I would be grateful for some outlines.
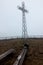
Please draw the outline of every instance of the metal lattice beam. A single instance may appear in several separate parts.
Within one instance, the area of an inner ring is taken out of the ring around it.
[[[22,2],[22,7],[19,7],[18,5],[18,9],[22,11],[22,22],[23,20],[22,25],[22,37],[25,39],[27,36],[27,31],[26,22],[25,13],[29,13],[28,12],[25,8],[25,4],[26,3]]]

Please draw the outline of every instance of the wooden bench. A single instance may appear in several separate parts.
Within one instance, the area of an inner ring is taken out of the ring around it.
[[[0,60],[4,59],[5,57],[12,53],[14,53],[15,50],[14,49],[10,49],[4,53],[0,55]]]

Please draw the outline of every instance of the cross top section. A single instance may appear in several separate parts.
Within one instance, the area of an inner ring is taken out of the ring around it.
[[[23,13],[28,12],[25,8],[25,4],[26,3],[22,2],[22,7],[19,7],[18,5],[18,9],[20,9]]]

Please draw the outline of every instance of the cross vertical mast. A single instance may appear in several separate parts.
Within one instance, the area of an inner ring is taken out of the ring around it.
[[[25,9],[25,4],[26,3],[22,2],[22,7],[19,7],[18,5],[18,9],[22,11],[22,22],[23,20],[22,25],[22,35],[24,39],[27,37],[27,30],[25,17],[25,13],[29,12]]]

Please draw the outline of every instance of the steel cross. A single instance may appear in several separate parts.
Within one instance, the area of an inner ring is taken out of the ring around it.
[[[25,17],[25,13],[29,12],[25,9],[25,4],[26,3],[22,2],[22,7],[19,7],[18,5],[18,9],[22,11],[22,16],[23,14],[22,18],[23,16],[22,21],[23,21],[22,26],[23,24],[22,29],[22,34],[23,38],[26,38],[27,34],[27,30]]]

